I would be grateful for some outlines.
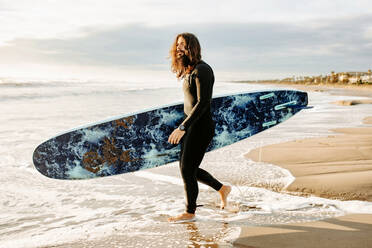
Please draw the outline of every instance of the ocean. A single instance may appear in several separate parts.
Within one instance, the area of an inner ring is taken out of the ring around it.
[[[274,192],[257,186],[263,185],[278,189],[284,188],[294,180],[290,172],[275,165],[247,160],[242,156],[252,149],[266,145],[298,139],[334,135],[330,129],[362,126],[363,117],[372,116],[372,110],[369,105],[340,106],[330,103],[335,101],[359,98],[321,92],[309,92],[309,105],[314,107],[302,111],[287,121],[261,133],[229,146],[207,153],[201,166],[223,182],[234,186],[230,197],[231,207],[226,210],[218,210],[218,195],[211,189],[201,184],[198,203],[204,206],[197,209],[197,222],[185,224],[169,224],[166,218],[184,211],[184,192],[177,162],[153,169],[103,178],[73,181],[66,181],[47,178],[33,169],[32,154],[37,145],[57,134],[73,128],[116,116],[177,102],[182,102],[183,98],[180,81],[165,82],[91,81],[12,80],[2,78],[0,82],[0,241],[0,248],[74,247],[232,247],[232,242],[238,237],[241,225],[250,226],[311,221],[353,213],[372,213],[372,203],[359,201],[342,201],[313,197],[303,197]],[[225,94],[279,88],[273,85],[246,84],[217,81],[214,88],[214,96]]]

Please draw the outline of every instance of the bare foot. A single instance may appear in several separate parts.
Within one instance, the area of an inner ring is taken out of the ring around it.
[[[225,185],[223,185],[219,191],[218,191],[220,195],[221,201],[221,203],[220,208],[223,209],[227,206],[227,197],[231,191],[231,186]]]
[[[193,214],[185,212],[186,213],[183,213],[177,216],[175,216],[168,218],[168,222],[182,222],[191,221],[195,218],[195,214]]]

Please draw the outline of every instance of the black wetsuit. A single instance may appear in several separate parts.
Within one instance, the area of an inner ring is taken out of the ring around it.
[[[198,181],[208,185],[217,191],[222,187],[222,184],[206,171],[199,168],[206,150],[214,135],[214,131],[215,125],[212,119],[211,110],[211,101],[213,89],[214,79],[212,68],[202,60],[189,75],[185,77],[183,84],[183,88],[185,99],[184,106],[185,118],[182,124],[186,127],[186,132],[182,139],[180,161],[180,168],[186,192],[186,211],[189,213],[195,213],[196,207],[196,201],[198,194]]]

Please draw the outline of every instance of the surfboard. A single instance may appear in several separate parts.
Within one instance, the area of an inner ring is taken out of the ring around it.
[[[33,153],[33,162],[36,169],[42,174],[48,177],[58,179],[84,179],[116,175],[159,166],[179,160],[180,145],[172,145],[167,141],[170,134],[183,120],[184,115],[182,102],[112,118],[99,122],[73,129],[53,137],[39,145]],[[216,125],[215,130],[215,135],[206,151],[211,151],[237,142],[274,126],[286,120],[307,106],[308,102],[307,92],[288,90],[275,90],[273,91],[247,92],[231,95],[217,96],[212,99],[212,109],[213,119]]]

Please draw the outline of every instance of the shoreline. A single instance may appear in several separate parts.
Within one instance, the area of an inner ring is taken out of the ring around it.
[[[360,200],[372,202],[372,125],[372,116],[368,116],[363,119],[363,127],[356,127],[331,129],[337,134],[318,138],[311,138],[286,142],[265,146],[252,150],[243,156],[257,162],[266,162],[289,170],[296,179],[286,188],[280,192],[284,193],[297,194],[307,196],[313,195],[331,199],[346,200]],[[372,242],[372,214],[348,214],[344,216],[316,221],[301,223],[252,227],[243,226],[239,238],[234,241],[234,246],[242,248],[267,247],[353,247],[361,248],[366,247]],[[344,106],[350,106],[358,104],[372,104],[372,87],[346,87],[338,85],[312,85],[288,84],[268,83],[276,86],[291,87],[305,91],[327,92],[327,93],[347,96],[366,97],[371,98],[364,100],[346,100],[333,103]]]
[[[372,116],[367,116],[362,120],[364,125],[360,127],[342,128],[330,129],[337,134],[325,137],[296,140],[257,148],[244,155],[245,158],[250,159],[256,162],[265,162],[279,166],[290,171],[296,179],[285,189],[291,193],[297,193],[301,195],[314,195],[331,199],[372,201],[372,127],[367,126],[372,124]],[[297,89],[306,91],[320,91],[338,95],[362,97],[368,97],[368,99],[359,100],[343,100],[331,103],[338,105],[345,106],[351,106],[359,104],[372,104],[372,86],[367,90],[362,86],[355,86],[350,89],[334,84],[330,87],[327,85],[312,85],[309,89],[307,84],[286,84],[281,83],[272,85],[286,87],[293,86]],[[350,177],[357,181],[361,176],[362,178],[355,187],[356,181],[350,182]],[[354,163],[357,166],[349,166]]]
[[[333,94],[339,95],[341,94],[349,96],[368,97],[372,98],[372,84],[370,85],[341,84],[336,83],[334,84],[317,84],[297,83],[283,82],[283,83],[271,81],[256,82],[254,81],[240,81],[238,82],[236,81],[231,83],[244,84],[255,84],[274,85],[278,87],[290,87],[295,88],[299,90],[306,91],[323,92],[327,92]],[[346,93],[348,94],[343,94]]]
[[[361,127],[357,128],[342,128],[331,130],[340,134],[324,137],[303,139],[270,145],[255,149],[244,155],[248,159],[258,162],[265,162],[279,166],[290,171],[296,179],[284,190],[286,191],[303,195],[313,195],[325,198],[343,200],[353,200],[372,201],[372,127]]]
[[[289,86],[287,85],[302,87],[306,87],[307,89],[312,88],[333,88],[354,89],[364,89],[371,90],[372,92],[372,84],[363,84],[333,83],[305,83],[297,82],[297,83],[285,81],[286,82],[281,82],[270,80],[266,80],[268,81],[231,81],[234,83],[240,83],[244,84],[248,83],[259,84],[269,84],[280,85]]]

